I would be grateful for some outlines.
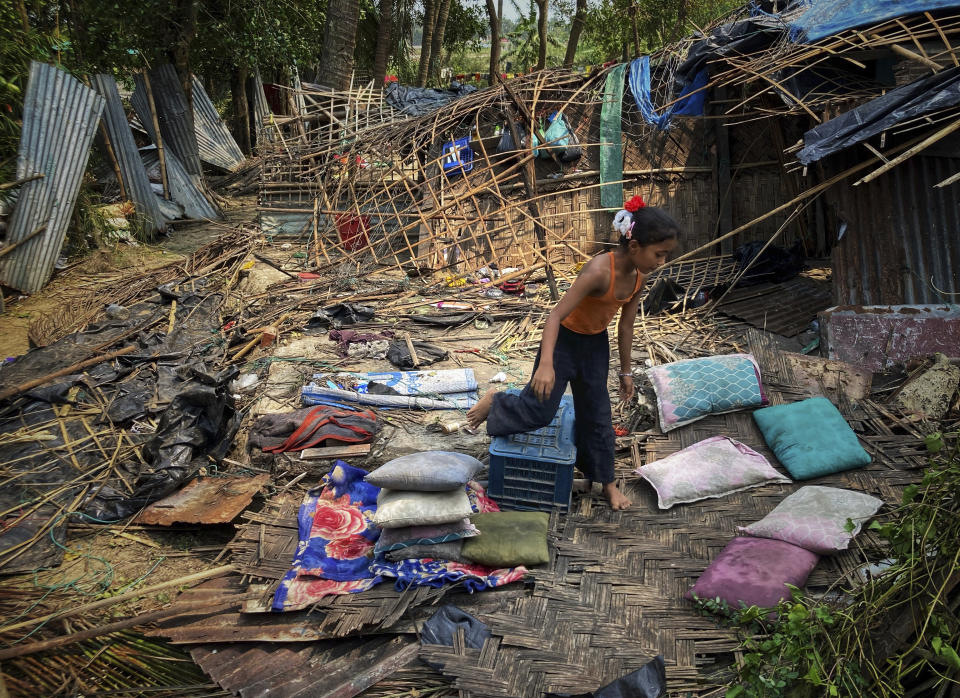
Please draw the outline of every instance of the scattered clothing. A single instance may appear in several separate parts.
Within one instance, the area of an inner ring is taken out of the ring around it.
[[[365,410],[348,410],[322,405],[317,407],[305,408],[288,413],[264,414],[254,422],[249,433],[248,444],[269,453],[297,451],[318,446],[327,441],[351,444],[370,442],[379,428],[377,417],[373,412]]]
[[[369,358],[385,358],[389,345],[389,341],[393,333],[389,332],[385,334],[360,332],[352,330],[333,329],[329,334],[330,340],[338,343],[337,353],[342,357]]]
[[[372,515],[375,511],[379,488],[364,481],[365,471],[338,460],[328,475],[323,478],[322,487],[309,491],[299,509],[299,542],[291,569],[283,578],[275,594],[272,609],[277,612],[302,609],[329,595],[362,592],[381,582],[381,577],[370,569],[369,561],[381,530],[372,523]]]
[[[452,647],[457,632],[462,629],[464,633],[464,643],[467,648],[480,650],[492,634],[487,625],[461,609],[453,605],[444,605],[432,617],[423,624],[420,634],[420,640],[422,645],[440,645]],[[427,662],[438,671],[445,665]]]

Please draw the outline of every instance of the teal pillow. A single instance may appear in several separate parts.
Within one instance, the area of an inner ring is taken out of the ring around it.
[[[822,397],[815,397],[795,403],[772,406],[754,411],[753,416],[768,445],[795,480],[805,480],[861,467],[870,463],[871,457],[861,446],[856,436],[841,414],[830,401]]]

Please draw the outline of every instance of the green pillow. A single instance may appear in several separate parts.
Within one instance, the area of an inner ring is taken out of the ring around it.
[[[795,403],[772,406],[754,411],[753,416],[766,442],[794,479],[804,480],[836,473],[864,466],[870,463],[871,457],[862,447],[853,431],[833,404],[824,397],[815,397]]]
[[[506,568],[520,565],[527,566],[546,564],[549,560],[549,553],[547,543],[547,534],[549,515],[544,512],[509,511],[477,514],[470,517],[472,522],[480,531],[480,535],[463,540],[461,555],[475,563],[494,568]]]

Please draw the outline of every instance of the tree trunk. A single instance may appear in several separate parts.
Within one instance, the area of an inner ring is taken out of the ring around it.
[[[374,84],[379,87],[384,85],[390,54],[391,43],[393,31],[393,0],[379,0],[379,21],[373,71]]]
[[[27,11],[23,0],[15,0],[16,7],[21,23],[24,34],[28,34],[30,30],[30,26]]]
[[[249,104],[247,97],[246,84],[249,72],[246,67],[234,67],[231,72],[231,88],[233,107],[233,132],[241,149],[245,155],[250,155],[252,151]]]
[[[572,22],[563,64],[564,68],[571,68],[574,62],[580,36],[584,26],[587,7],[587,0],[577,0],[575,14]]]
[[[341,90],[349,89],[353,70],[354,53],[359,12],[359,0],[329,0],[324,35],[322,57],[319,76],[319,81],[326,86]]]
[[[180,29],[173,50],[174,65],[186,98],[188,109],[188,118],[191,122],[191,129],[193,118],[193,101],[192,78],[190,62],[190,55],[192,43],[195,38],[199,9],[197,0],[179,0],[178,5],[178,14]]]
[[[542,70],[546,67],[547,47],[548,0],[536,0],[536,4],[538,8],[538,41],[539,39],[537,70]]]
[[[495,75],[499,75],[500,51],[501,47],[500,38],[500,16],[494,4],[494,0],[486,0],[486,5],[489,19],[491,39],[488,84],[492,86],[497,83]]]
[[[422,28],[421,49],[418,72],[417,86],[421,87],[425,86],[427,80],[430,56],[432,45],[432,39],[440,0],[424,0],[424,23]]]
[[[438,79],[439,67],[442,54],[442,45],[445,32],[445,27],[449,13],[451,0],[439,0],[439,8],[437,13],[437,17],[432,39],[432,44],[429,63],[428,74],[432,79]]]

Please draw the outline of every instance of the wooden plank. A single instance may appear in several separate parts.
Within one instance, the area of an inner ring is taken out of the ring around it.
[[[371,451],[371,443],[353,444],[347,445],[304,449],[301,453],[301,460],[314,460],[366,456]]]

